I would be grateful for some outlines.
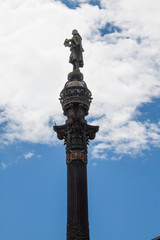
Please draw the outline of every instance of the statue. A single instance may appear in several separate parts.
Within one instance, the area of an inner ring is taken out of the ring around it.
[[[84,52],[84,50],[82,46],[82,39],[77,30],[73,30],[72,33],[73,37],[70,39],[66,39],[64,42],[65,47],[70,47],[71,55],[70,53],[69,63],[73,64],[73,71],[81,71],[79,70],[80,66],[82,69],[83,65],[84,65],[82,52]]]

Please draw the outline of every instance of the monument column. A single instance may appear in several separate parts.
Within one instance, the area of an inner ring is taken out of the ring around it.
[[[63,140],[66,145],[66,152],[67,174],[67,240],[89,240],[88,208],[87,185],[87,146],[90,140],[94,139],[95,135],[99,128],[98,126],[88,125],[86,119],[85,121],[85,116],[87,116],[92,98],[91,93],[86,84],[83,80],[83,75],[78,68],[83,67],[83,61],[82,52],[84,51],[81,43],[82,39],[77,30],[73,30],[73,39],[66,39],[64,45],[70,47],[71,53],[69,62],[73,64],[73,71],[68,74],[68,80],[60,94],[60,101],[65,115],[67,119],[64,125],[58,126],[54,126],[54,129],[57,133],[57,137],[61,140]]]

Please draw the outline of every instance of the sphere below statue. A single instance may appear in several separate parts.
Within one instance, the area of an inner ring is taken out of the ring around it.
[[[75,71],[77,70],[70,72],[68,75],[68,81],[83,81],[83,74],[79,71]]]

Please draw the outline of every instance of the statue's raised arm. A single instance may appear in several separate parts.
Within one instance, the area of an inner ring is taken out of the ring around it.
[[[71,39],[67,39],[64,41],[64,45],[67,47],[70,47],[71,55],[70,53],[69,63],[73,64],[73,72],[74,70],[79,71],[80,66],[82,68],[84,64],[83,59],[83,55],[81,54],[85,51],[84,50],[82,46],[82,39],[80,35],[77,30],[73,30],[72,33],[73,37]]]

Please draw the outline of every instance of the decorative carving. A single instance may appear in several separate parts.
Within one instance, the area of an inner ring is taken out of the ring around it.
[[[83,240],[83,239],[87,240],[85,233],[84,233],[81,225],[78,219],[78,217],[77,219],[76,217],[72,219],[68,222],[67,227],[67,240]]]
[[[57,134],[58,139],[63,140],[64,138],[64,144],[66,145],[67,157],[67,163],[71,162],[73,159],[73,158],[82,160],[83,162],[87,163],[87,157],[85,157],[82,153],[81,157],[83,158],[81,159],[77,157],[81,155],[76,155],[74,153],[74,157],[71,157],[71,152],[75,152],[79,153],[80,152],[87,153],[87,144],[89,144],[89,140],[93,140],[95,137],[95,135],[99,128],[98,126],[94,126],[88,125],[86,120],[79,115],[77,116],[72,116],[67,119],[65,125],[58,126],[54,126],[54,130],[58,133]]]
[[[95,138],[96,134],[97,131],[98,133],[99,127],[100,126],[96,126],[88,125],[87,123],[86,130],[87,140],[93,140]]]
[[[76,152],[69,151],[71,152],[67,153],[67,157],[66,162],[67,164],[73,161],[74,160],[82,160],[82,163],[83,161],[86,165],[87,163],[87,153],[78,151]]]
[[[77,111],[81,111],[82,108],[84,113],[80,114],[84,116],[88,115],[88,111],[92,100],[92,95],[90,91],[87,87],[85,82],[76,80],[76,81],[67,82],[65,85],[64,89],[61,91],[60,96],[60,100],[62,107],[64,111],[64,115],[68,116],[72,114],[73,115],[78,115],[79,113],[74,112]]]
[[[67,126],[66,125],[62,125],[58,126],[57,125],[53,126],[54,131],[57,133],[57,136],[59,140],[61,140],[65,139],[65,133],[67,129]]]
[[[77,146],[77,147],[86,149],[87,141],[86,130],[85,132],[86,125],[86,121],[79,116],[72,116],[74,117],[70,117],[66,122],[68,125],[68,130],[66,136],[66,141],[67,149],[71,149],[72,147]]]
[[[73,97],[78,97],[82,98],[82,97],[86,99],[87,99],[90,103],[92,99],[91,97],[91,93],[88,89],[81,87],[77,86],[77,87],[75,86],[67,89],[66,88],[61,92],[60,97],[61,104],[63,103],[65,99]]]

